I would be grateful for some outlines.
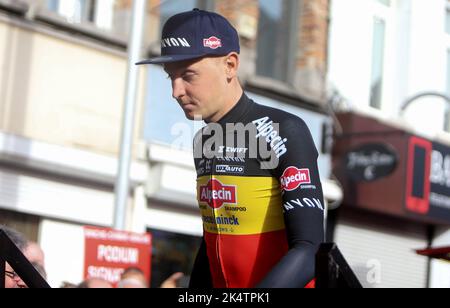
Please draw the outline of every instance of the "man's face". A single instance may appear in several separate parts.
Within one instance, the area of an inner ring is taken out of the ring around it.
[[[18,284],[21,282],[20,278],[18,278],[11,266],[7,263],[5,265],[5,288],[19,288],[22,287]]]
[[[219,113],[225,102],[227,86],[228,82],[226,72],[226,61],[224,57],[218,58],[203,58],[199,60],[170,63],[165,65],[165,71],[167,72],[172,83],[172,95],[178,102],[185,113],[186,117],[191,120],[201,117],[202,120],[211,121],[217,113]]]

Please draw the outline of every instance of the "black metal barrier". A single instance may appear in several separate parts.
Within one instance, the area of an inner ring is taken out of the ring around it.
[[[45,280],[17,247],[6,234],[3,230],[0,230],[0,288],[5,288],[5,261],[9,264],[17,274],[29,288],[50,288],[49,284]]]
[[[316,288],[320,289],[333,288],[363,288],[360,282],[337,247],[336,243],[323,243],[320,247],[316,257]]]

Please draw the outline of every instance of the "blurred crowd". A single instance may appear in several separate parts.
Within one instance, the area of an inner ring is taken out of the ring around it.
[[[0,230],[4,231],[5,233],[45,280],[47,279],[47,273],[45,267],[45,255],[43,250],[38,243],[28,241],[24,235],[17,231],[4,225],[0,225]],[[149,283],[143,271],[136,267],[131,267],[124,270],[118,283],[116,288],[149,288]],[[113,288],[113,284],[105,280],[98,278],[89,278],[78,284],[68,283],[63,283],[62,288]],[[6,261],[5,268],[5,288],[29,288],[10,265]],[[175,273],[161,284],[160,288],[176,288],[186,286],[180,284],[187,279],[183,273]]]

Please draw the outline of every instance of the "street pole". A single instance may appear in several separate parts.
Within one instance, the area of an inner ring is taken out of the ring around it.
[[[128,46],[128,67],[125,102],[122,127],[120,154],[115,189],[114,227],[116,230],[125,230],[125,223],[127,206],[128,202],[130,181],[129,177],[131,158],[136,103],[138,80],[138,67],[134,64],[139,61],[141,54],[142,41],[146,8],[146,0],[133,0],[132,26]]]

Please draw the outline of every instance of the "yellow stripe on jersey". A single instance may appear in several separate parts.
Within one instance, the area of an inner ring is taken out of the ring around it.
[[[205,231],[215,234],[240,235],[252,235],[281,230],[285,229],[282,207],[282,201],[279,183],[275,178],[269,177],[220,176],[216,175],[214,176],[205,176],[198,178],[197,183],[198,202],[200,207]]]

